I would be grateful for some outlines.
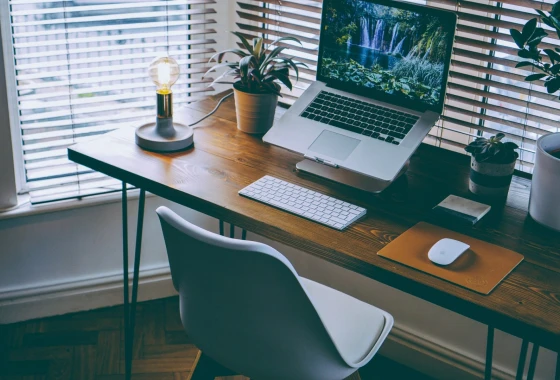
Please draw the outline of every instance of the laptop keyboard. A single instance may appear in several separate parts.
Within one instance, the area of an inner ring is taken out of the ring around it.
[[[398,111],[325,91],[321,91],[313,101],[304,111],[300,116],[380,140],[397,145],[401,142],[419,119],[417,116]]]

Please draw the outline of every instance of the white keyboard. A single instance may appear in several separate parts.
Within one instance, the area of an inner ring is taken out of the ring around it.
[[[267,175],[243,189],[239,191],[240,195],[253,199],[336,229],[342,230],[366,214],[367,210],[361,207],[322,194]]]

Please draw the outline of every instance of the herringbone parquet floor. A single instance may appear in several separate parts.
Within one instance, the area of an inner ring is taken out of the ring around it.
[[[124,357],[122,307],[113,307],[9,325],[0,326],[0,380],[124,380]],[[133,380],[186,380],[198,350],[190,341],[183,329],[179,318],[178,297],[138,303],[133,358]],[[427,380],[424,376],[396,363],[377,355],[371,363],[360,371],[362,380],[379,379],[404,379]],[[245,380],[242,376],[228,377],[228,380]]]

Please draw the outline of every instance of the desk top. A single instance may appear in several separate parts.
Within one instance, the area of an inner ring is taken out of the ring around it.
[[[263,143],[261,137],[248,135],[236,129],[234,99],[229,97],[216,114],[199,124],[195,130],[195,147],[185,152],[166,154],[148,153],[134,144],[134,128],[126,128],[103,135],[92,141],[76,144],[68,149],[69,159],[93,169],[214,217],[219,218],[261,235],[294,247],[381,282],[517,336],[525,337],[547,348],[560,352],[560,234],[539,226],[527,216],[530,180],[515,177],[505,206],[494,206],[489,214],[476,226],[458,228],[458,232],[508,248],[524,255],[525,259],[489,296],[482,295],[432,276],[378,256],[377,252],[403,232],[426,217],[430,209],[450,194],[469,197],[468,186],[469,156],[423,144],[413,156],[406,176],[408,187],[396,184],[380,195],[369,194],[327,180],[296,173],[295,166],[303,157],[286,150]],[[367,208],[367,216],[344,231],[340,232],[238,195],[237,191],[267,174]],[[175,120],[185,122],[197,120],[211,110],[223,93],[176,112]],[[277,117],[284,111],[279,108]]]

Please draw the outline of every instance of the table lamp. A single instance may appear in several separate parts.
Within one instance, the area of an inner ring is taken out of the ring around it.
[[[157,114],[155,122],[152,122],[139,126],[136,131],[136,144],[144,149],[157,152],[169,152],[182,150],[190,147],[193,143],[193,129],[183,124],[173,122],[172,87],[178,79],[180,74],[179,66],[173,58],[169,57],[161,57],[155,59],[150,65],[148,69],[148,74],[156,86],[157,108]]]

